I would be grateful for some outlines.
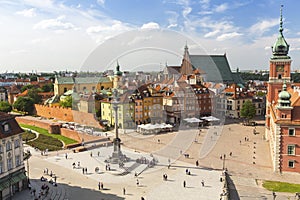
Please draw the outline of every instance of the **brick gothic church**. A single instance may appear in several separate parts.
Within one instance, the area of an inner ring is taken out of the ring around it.
[[[291,59],[288,55],[289,49],[289,45],[284,38],[283,33],[282,8],[281,10],[280,15],[280,25],[278,37],[272,49],[272,56],[270,59],[270,63],[267,101],[266,110],[266,128],[265,137],[269,142],[273,168],[274,172],[300,172],[300,85],[296,84],[291,81]]]

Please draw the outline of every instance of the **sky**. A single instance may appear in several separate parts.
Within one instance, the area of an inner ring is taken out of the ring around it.
[[[280,11],[280,5],[283,4],[283,19],[284,35],[290,46],[290,55],[293,61],[292,70],[300,70],[300,14],[298,10],[300,4],[300,0],[155,0],[36,0],[0,0],[0,72],[58,71],[62,70],[75,71],[100,71],[112,68],[118,60],[123,70],[148,69],[153,65],[161,69],[164,65],[180,65],[185,45],[188,45],[190,54],[226,54],[232,70],[237,68],[241,70],[268,69],[271,52],[271,47],[275,42],[278,34]]]

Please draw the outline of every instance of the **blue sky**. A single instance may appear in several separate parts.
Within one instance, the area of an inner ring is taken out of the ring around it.
[[[0,48],[0,72],[11,71],[29,71],[34,70],[41,71],[64,70],[81,70],[89,55],[98,47],[111,41],[114,37],[129,31],[150,30],[168,30],[183,34],[194,40],[209,54],[226,54],[232,69],[267,69],[272,46],[278,34],[280,5],[283,4],[284,30],[284,35],[287,41],[291,45],[290,54],[293,60],[292,69],[300,69],[300,30],[299,15],[300,0],[230,0],[226,1],[218,0],[86,0],[82,1],[76,0],[0,0],[0,24],[1,28],[0,35],[1,39]],[[106,44],[105,53],[116,54],[122,54],[116,45],[112,46]],[[168,60],[165,56],[161,61],[179,65],[181,59]],[[181,41],[176,47],[182,55],[185,43]],[[161,43],[161,39],[157,38],[153,43]],[[107,68],[107,63],[103,62],[103,69]],[[189,52],[193,55],[193,44]],[[130,66],[130,62],[123,62]],[[96,62],[101,63],[101,58]]]

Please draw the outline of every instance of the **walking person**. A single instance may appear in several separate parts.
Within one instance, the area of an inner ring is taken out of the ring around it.
[[[103,182],[101,182],[101,188],[103,191],[104,187]]]
[[[101,184],[102,183],[98,182],[98,187],[99,191],[101,188]]]
[[[139,180],[137,178],[136,183],[136,185],[139,186]]]
[[[126,190],[124,186],[123,191],[123,195],[126,195]]]
[[[196,163],[196,167],[200,166],[199,165],[199,161],[197,159]]]
[[[206,186],[205,185],[204,182],[204,180],[201,181],[202,187]]]
[[[183,184],[184,189],[186,186],[186,181],[184,179]]]

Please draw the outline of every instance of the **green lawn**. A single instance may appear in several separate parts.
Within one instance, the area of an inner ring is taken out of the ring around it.
[[[284,182],[268,181],[264,181],[263,183],[263,187],[270,191],[279,192],[284,192],[293,193],[300,192],[300,184],[295,184]]]
[[[65,145],[71,144],[78,143],[77,141],[58,134],[50,134],[48,131],[48,130],[38,127],[30,125],[24,124],[20,124],[21,127],[30,129],[36,131],[41,134],[55,138],[64,142]]]

